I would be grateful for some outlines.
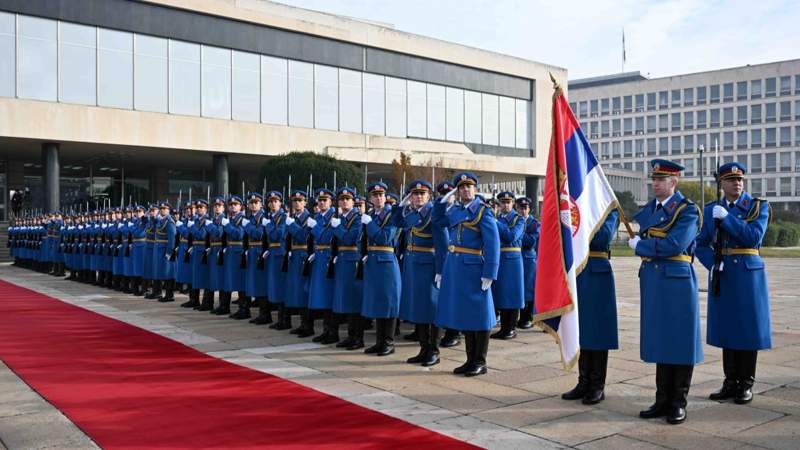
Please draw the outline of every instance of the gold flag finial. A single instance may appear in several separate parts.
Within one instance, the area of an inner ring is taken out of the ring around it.
[[[559,95],[563,93],[562,89],[552,72],[548,72],[551,80],[553,84],[554,94],[554,98]]]

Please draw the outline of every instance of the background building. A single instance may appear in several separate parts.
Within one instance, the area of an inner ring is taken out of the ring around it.
[[[768,198],[775,208],[800,209],[800,69],[800,60],[778,62],[661,78],[648,79],[637,72],[569,81],[569,100],[603,166],[632,170],[645,175],[647,160],[657,157],[678,161],[686,167],[686,178],[699,181],[701,162],[699,147],[705,146],[703,166],[705,181],[713,184],[714,160],[714,144],[718,142],[721,163],[738,161],[750,168],[746,187],[753,195]]]
[[[172,0],[5,0],[0,3],[0,220],[6,220],[10,190],[29,190],[24,202],[27,208],[55,209],[80,205],[97,196],[111,198],[114,204],[174,198],[192,187],[196,193],[238,191],[243,180],[252,188],[261,186],[257,171],[269,157],[297,150],[310,150],[360,164],[369,179],[386,177],[401,152],[411,155],[413,163],[475,172],[537,193],[539,177],[544,175],[549,136],[551,87],[548,72],[565,81],[564,69],[394,30],[391,26],[295,8],[264,1],[249,2]]]

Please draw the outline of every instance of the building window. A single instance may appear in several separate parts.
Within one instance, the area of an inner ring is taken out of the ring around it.
[[[762,108],[760,104],[753,104],[755,105],[751,105],[751,124],[758,124],[762,122]]]
[[[99,28],[98,35],[97,99],[100,106],[129,109],[133,107],[134,80],[133,49],[133,34],[124,32]]]
[[[258,54],[236,51],[232,51],[232,92],[231,117],[235,120],[258,122],[260,118],[260,59]]]
[[[668,109],[669,105],[668,91],[660,91],[659,94],[659,109]]]
[[[781,127],[780,130],[780,146],[783,147],[787,147],[791,146],[791,127],[786,126],[788,127]]]
[[[612,158],[619,158],[621,155],[621,143],[618,141],[614,141],[616,142],[612,142]]]
[[[632,118],[626,118],[624,119],[623,120],[623,132],[625,136],[628,136],[633,134]]]
[[[794,105],[795,110],[794,119],[796,120],[800,120],[800,100],[795,100]]]
[[[762,194],[762,179],[751,179],[750,182],[750,191],[751,195],[756,196],[761,196]]]
[[[736,148],[739,149],[746,149],[748,145],[748,131],[746,130],[740,130],[736,132]]]
[[[339,85],[339,127],[341,131],[362,133],[362,73],[358,71],[339,69],[338,79]],[[386,94],[387,136],[406,137],[406,80],[386,77]]]
[[[634,148],[636,157],[643,157],[645,156],[644,145],[644,139],[636,139],[634,143],[635,147]]]
[[[795,95],[800,94],[800,75],[796,75],[794,76],[795,80],[795,84],[794,93],[797,94]]]
[[[765,106],[765,123],[771,123],[776,121],[776,103],[766,103]]]
[[[691,159],[686,159],[684,160],[685,168],[685,172],[687,176],[695,176],[695,172],[694,163],[695,162],[694,158],[689,158]]]
[[[780,179],[780,195],[783,196],[791,196],[792,194],[791,183],[792,179],[789,177],[783,177],[781,178]]]
[[[591,122],[587,125],[589,125],[590,135],[592,139],[596,139],[598,135],[598,122]]]
[[[612,135],[613,137],[617,137],[621,136],[621,123],[620,119],[613,119],[612,122]]]
[[[692,135],[687,135],[683,136],[683,144],[684,152],[687,153],[694,153],[695,148],[694,143],[694,136]]]
[[[530,149],[532,139],[529,131],[531,120],[531,102],[517,99],[516,102],[516,148]],[[448,99],[448,109],[451,104]]]
[[[737,82],[737,100],[744,101],[742,100],[747,100],[748,96],[747,84],[748,85],[747,81],[739,81],[741,82]]]
[[[644,94],[638,94],[635,96],[635,100],[636,112],[643,112],[644,110]]]
[[[791,102],[789,101],[783,101],[779,103],[780,115],[780,121],[787,121],[791,120]]]
[[[601,137],[609,137],[610,133],[610,125],[608,120],[605,120],[601,122]]]
[[[431,139],[445,140],[446,136],[446,91],[444,86],[427,84],[427,137]],[[514,132],[515,122],[514,118],[515,112],[515,107],[513,99],[507,98],[500,98],[499,109],[499,121],[500,145],[510,147],[515,147],[515,136]]]
[[[681,106],[681,89],[671,90],[671,99],[672,97],[671,106],[673,107],[677,107]]]
[[[733,117],[733,108],[731,107],[727,107],[723,109],[723,126],[732,126],[734,122]]]
[[[16,93],[16,32],[15,15],[10,13],[0,12],[0,61],[6,62],[0,68],[0,96],[9,97],[14,97]]]
[[[737,125],[746,125],[748,122],[747,106],[737,106]]]
[[[590,103],[590,113],[591,117],[597,117],[599,114],[599,101],[597,100],[592,100],[588,103]]]
[[[706,145],[706,135],[704,134],[698,134],[700,135],[696,135],[696,140],[697,148],[698,148],[702,146],[706,152],[707,151],[709,150]]]
[[[692,106],[694,103],[694,89],[692,88],[684,88],[683,91],[683,102],[684,106]]]
[[[734,136],[732,131],[727,131],[723,133],[723,146],[724,150],[732,150],[734,147]]]
[[[684,129],[686,130],[690,130],[694,128],[694,112],[690,111],[686,111],[688,112],[684,112],[683,116],[684,124]]]
[[[710,103],[712,104],[719,103],[720,99],[720,86],[718,85],[711,85],[710,88]]]
[[[463,142],[464,138],[464,90],[448,87],[446,89],[446,128],[447,140],[452,141]],[[516,112],[515,116],[517,132],[515,146],[519,148],[527,148],[527,111],[526,102],[522,100],[516,100],[515,105]]]
[[[725,83],[723,86],[723,101],[725,102],[729,102],[733,101],[734,97],[733,92],[733,83]]]
[[[751,148],[761,148],[762,146],[762,130],[760,129],[752,129],[751,131],[750,129],[751,137]]]
[[[765,129],[765,147],[775,147],[776,145],[776,128],[769,128]]]
[[[794,154],[795,160],[794,171],[798,172],[799,170],[800,172],[800,151],[796,151]],[[800,186],[798,186],[799,187],[800,189]]]
[[[800,124],[799,126],[795,126],[795,146],[800,146]]]
[[[200,68],[201,58],[201,45],[193,43],[169,40],[169,113],[199,116],[201,107],[201,72]]]
[[[167,113],[168,107],[168,40],[136,34],[134,38],[134,108],[138,110]]]
[[[800,196],[800,177],[796,177],[794,178],[795,184],[795,196]]]
[[[657,151],[657,142],[655,138],[648,138],[646,143],[647,147],[647,155],[650,156],[655,156]]]
[[[303,62],[288,60],[288,120],[290,126],[313,128],[314,124],[314,69],[313,64]],[[380,96],[381,110],[381,132],[372,134],[382,134],[383,124],[383,92],[381,88]],[[380,83],[381,87],[383,86],[383,81],[381,78]]]
[[[363,73],[362,76],[363,131],[365,134],[384,135],[385,131],[385,85],[385,77],[373,74]],[[409,104],[411,103],[410,94],[409,95]]]
[[[261,63],[261,122],[266,123],[284,125],[288,125],[288,61],[285,59],[275,58],[261,55],[260,59]],[[359,101],[359,112],[361,110]]]
[[[766,173],[771,173],[776,172],[777,168],[776,157],[778,156],[774,153],[766,153],[765,156],[766,161],[765,168]]]
[[[56,101],[58,97],[58,65],[57,24],[55,20],[44,19],[18,15],[18,27],[18,97],[30,99]]]
[[[320,129],[339,130],[339,90],[338,69],[334,67],[319,65],[314,65],[314,127]]]
[[[699,110],[697,111],[696,112],[696,122],[697,122],[696,126],[698,129],[702,129],[706,128],[707,118],[707,111],[705,110]]]
[[[500,137],[499,142],[501,146],[510,147],[515,147],[515,108],[514,99],[506,97],[500,97],[499,102],[499,129]],[[430,84],[429,86],[429,96],[430,94]]]
[[[659,149],[658,154],[661,156],[669,155],[669,139],[666,137],[663,137],[659,138]]]
[[[757,99],[761,98],[762,94],[761,89],[761,80],[752,80],[751,83],[751,99]]]
[[[652,116],[647,116],[647,132],[650,133],[655,133],[656,131],[656,116],[654,115],[650,115]]]
[[[661,132],[665,132],[669,130],[669,126],[668,122],[669,118],[668,114],[660,114],[659,117],[659,131]]]
[[[579,111],[579,117],[582,118],[586,118],[588,115],[588,104],[586,101],[582,101],[578,103]]]
[[[650,111],[654,111],[657,109],[656,98],[656,93],[652,92],[647,94],[647,110]],[[800,91],[800,83],[798,83],[797,88],[798,91]],[[800,75],[798,75],[796,79],[800,80]]]
[[[644,134],[644,122],[645,118],[641,116],[635,118],[635,133],[638,134]]]
[[[702,105],[706,104],[707,90],[708,89],[704,86],[699,86],[701,87],[697,87],[697,103],[698,105]]]
[[[753,173],[761,173],[763,169],[762,160],[762,154],[752,154],[750,158],[751,158],[750,171]]]
[[[783,76],[781,77],[780,78],[780,94],[781,96],[786,95],[791,95],[791,76]]]
[[[767,78],[765,81],[765,97],[774,97],[776,94],[776,78]]]
[[[716,150],[717,146],[721,147],[722,146],[722,142],[720,142],[720,134],[718,133],[710,133],[709,136],[709,145],[711,146],[711,150]]]
[[[612,100],[612,114],[620,114],[621,112],[621,98],[619,97],[613,97]]]
[[[629,158],[627,157],[632,157],[633,153],[633,142],[629,140],[625,140],[623,144],[624,148],[624,157]]]
[[[601,115],[608,115],[609,113],[609,100],[608,98],[604,98],[600,100],[601,108]]]
[[[673,155],[680,154],[682,150],[682,146],[681,145],[682,141],[680,136],[672,136],[671,139],[671,152]]]
[[[680,113],[672,113],[671,118],[671,130],[673,131],[680,130],[681,128],[681,117]]]
[[[764,181],[766,181],[766,189],[765,196],[772,197],[777,196],[776,185],[776,179],[774,178],[768,178]]]
[[[59,86],[58,93],[59,101],[70,103],[74,103],[92,105],[96,105],[96,58],[97,54],[96,45],[97,28],[88,26],[60,22],[59,51]]]
[[[482,143],[486,145],[499,145],[499,99],[497,95],[487,94],[482,94]]]
[[[711,112],[710,116],[710,127],[715,128],[720,126],[720,110],[718,109],[713,109],[709,111]]]
[[[471,143],[476,143],[480,144],[482,142],[481,107],[481,93],[470,91],[464,91],[465,119],[465,141]]]
[[[600,144],[600,159],[608,159],[610,156],[609,151],[609,144],[608,142],[604,142]]]
[[[231,50],[206,46],[202,46],[201,73],[202,77],[201,86],[201,114],[205,117],[211,117],[225,119],[231,119]]]
[[[632,101],[633,101],[632,96],[628,95],[623,97],[623,111],[624,113],[628,113],[632,112],[633,108]]]
[[[779,161],[780,172],[789,172],[792,170],[791,157],[792,156],[791,152],[781,152],[779,155],[780,163]]]

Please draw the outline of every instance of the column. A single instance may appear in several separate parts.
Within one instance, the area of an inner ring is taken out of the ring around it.
[[[227,196],[229,191],[229,178],[228,159],[227,155],[213,155],[213,165],[215,177],[212,195],[222,195]]]
[[[44,193],[44,203],[43,207],[46,212],[57,211],[60,207],[60,167],[59,144],[55,143],[42,143],[42,150],[43,181]]]
[[[538,189],[539,185],[539,181],[540,177],[534,176],[525,176],[525,186],[526,196],[532,200],[531,211],[532,214],[539,215]]]

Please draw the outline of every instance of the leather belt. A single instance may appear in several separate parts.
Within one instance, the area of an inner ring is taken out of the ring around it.
[[[448,247],[448,251],[454,253],[461,253],[482,256],[482,251],[479,249],[475,249],[451,245],[449,246]]]
[[[133,239],[133,242],[144,242],[147,240],[144,238],[136,238],[138,239]]]
[[[329,245],[316,245],[315,247],[315,251],[326,250],[330,250],[331,246]]]
[[[407,247],[408,251],[413,252],[435,253],[435,248],[433,247],[419,246],[411,244],[410,243]]]
[[[307,246],[305,245],[292,245],[291,248],[291,250],[307,250]]]
[[[227,243],[229,246],[234,245],[242,246],[242,241],[228,241]]]
[[[386,246],[368,246],[368,251],[378,251],[389,252],[393,252],[395,251],[394,247]]]
[[[643,262],[646,262],[662,260],[667,260],[685,262],[692,263],[692,257],[685,255],[676,255],[678,256],[673,256],[662,258],[655,258],[643,257],[641,258]]]
[[[357,246],[341,246],[337,248],[340,251],[357,251],[359,250]]]
[[[281,243],[269,243],[269,248],[276,248],[281,247]]]
[[[607,252],[595,251],[590,251],[589,253],[589,257],[594,257],[598,258],[609,259],[609,255]]]
[[[722,255],[760,255],[759,249],[751,248],[722,248]]]
[[[504,247],[506,248],[501,247],[500,250],[502,252],[521,252],[521,248],[519,247]]]

